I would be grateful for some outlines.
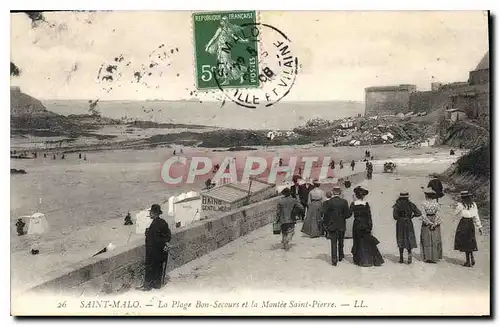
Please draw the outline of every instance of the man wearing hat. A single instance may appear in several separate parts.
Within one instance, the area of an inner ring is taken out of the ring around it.
[[[436,193],[437,197],[437,201],[439,201],[439,198],[443,197],[444,195],[442,182],[439,179],[437,174],[434,174],[432,180],[430,180],[427,186],[429,189],[429,187],[433,189]]]
[[[322,223],[327,233],[327,238],[330,239],[331,245],[331,253],[332,265],[336,266],[338,261],[342,261],[344,257],[344,236],[346,228],[346,221],[351,215],[348,202],[345,199],[341,198],[341,188],[337,186],[333,188],[333,197],[323,203],[322,212]],[[338,250],[338,256],[336,255]]]
[[[146,250],[145,265],[145,278],[143,286],[139,289],[146,291],[150,291],[153,287],[157,289],[161,288],[165,273],[166,263],[168,259],[168,255],[165,249],[167,242],[170,242],[171,238],[171,232],[167,222],[159,216],[163,213],[159,204],[152,204],[149,214],[152,220],[151,225],[146,229],[145,246]]]

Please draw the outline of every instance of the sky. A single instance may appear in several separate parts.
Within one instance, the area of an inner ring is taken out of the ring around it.
[[[11,59],[22,71],[18,78],[11,77],[11,84],[20,86],[22,91],[40,99],[144,100],[149,99],[180,100],[195,97],[206,100],[217,99],[218,93],[196,93],[193,45],[192,12],[184,11],[119,11],[115,12],[70,12],[44,13],[45,21],[34,26],[26,14],[11,14]],[[401,84],[416,84],[419,90],[429,90],[431,82],[467,81],[469,71],[473,70],[488,49],[488,24],[486,12],[472,11],[406,12],[264,11],[259,13],[259,21],[278,27],[292,40],[293,53],[298,57],[301,67],[294,86],[286,98],[287,101],[317,101],[340,100],[364,101],[364,87]],[[151,60],[148,56],[163,43],[169,58],[163,59],[152,74],[137,81],[133,76],[134,69],[139,69],[143,65],[147,68]],[[105,67],[121,54],[123,58],[114,74],[115,81],[99,81],[98,74],[101,65]],[[120,71],[122,76],[116,80]]]

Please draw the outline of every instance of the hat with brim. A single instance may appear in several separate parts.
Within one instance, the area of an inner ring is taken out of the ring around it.
[[[340,187],[339,186],[335,186],[334,188],[333,186],[332,192],[335,193],[341,193],[342,191]]]
[[[161,209],[160,205],[156,204],[153,204],[150,209],[150,213],[156,213],[157,215],[161,215],[163,213]]]
[[[365,189],[360,186],[358,186],[353,190],[356,195],[361,196],[365,196],[369,194],[369,191]]]
[[[471,196],[471,193],[468,191],[461,191],[460,196],[463,197],[467,197]]]
[[[312,185],[319,186],[322,184],[318,181],[320,180],[315,179],[312,183],[314,184]]]
[[[409,198],[409,193],[405,191],[406,192],[400,192],[399,197],[402,198]]]

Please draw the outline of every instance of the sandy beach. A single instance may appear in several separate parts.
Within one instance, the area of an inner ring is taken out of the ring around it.
[[[11,160],[11,167],[26,169],[27,175],[11,175],[11,258],[13,270],[19,271],[12,277],[13,287],[25,287],[36,282],[36,275],[56,270],[62,266],[80,261],[86,256],[90,256],[111,242],[120,245],[143,235],[136,235],[134,226],[126,228],[123,224],[123,219],[129,210],[133,216],[139,211],[147,208],[154,203],[164,203],[170,196],[191,190],[200,191],[203,186],[201,182],[174,187],[165,184],[160,176],[161,163],[172,155],[172,148],[157,148],[150,150],[134,150],[106,151],[87,153],[87,161],[78,159],[78,154],[68,154],[65,160],[57,160],[38,158],[34,160]],[[390,145],[366,147],[346,147],[330,148],[307,146],[268,148],[260,148],[255,151],[227,152],[212,152],[212,149],[194,148],[184,148],[184,153],[187,157],[199,155],[213,157],[215,161],[221,160],[226,156],[232,156],[240,160],[250,155],[267,157],[279,154],[285,158],[290,155],[328,155],[338,160],[348,161],[352,159],[359,160],[368,148],[375,156],[375,173],[381,172],[384,159],[391,159],[399,165],[398,173],[409,176],[419,172],[423,177],[430,173],[444,171],[455,158],[450,157],[446,148],[422,148],[403,151]],[[17,236],[14,225],[18,216],[31,214],[37,211],[45,213],[51,229],[43,238],[40,256],[33,256],[29,253],[30,243],[27,236]],[[172,229],[174,223],[171,217],[165,216]],[[37,274],[26,266],[37,266]],[[440,162],[433,165],[425,164],[433,161]]]

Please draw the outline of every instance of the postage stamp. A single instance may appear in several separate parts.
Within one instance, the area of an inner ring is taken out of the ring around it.
[[[221,88],[237,88],[258,87],[260,83],[257,73],[259,64],[258,55],[258,39],[250,34],[246,34],[249,30],[243,26],[256,26],[256,11],[229,11],[225,12],[193,13],[193,25],[195,45],[196,77],[197,86],[198,90]],[[220,75],[217,80],[215,74],[218,70]]]

